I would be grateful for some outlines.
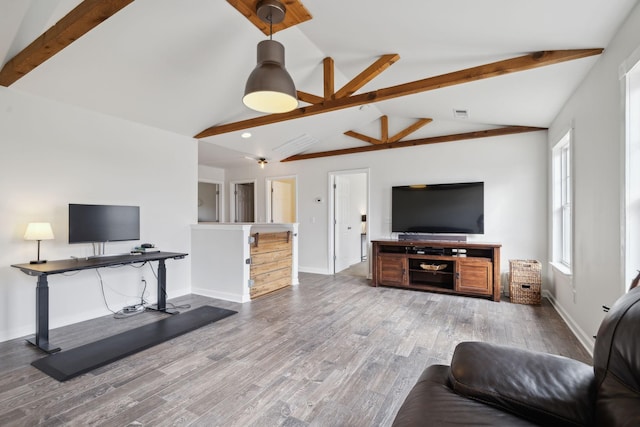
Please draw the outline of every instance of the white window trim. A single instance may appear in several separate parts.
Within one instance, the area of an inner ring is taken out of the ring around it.
[[[559,272],[566,276],[570,276],[572,272],[574,246],[573,242],[574,238],[574,219],[575,213],[573,208],[574,204],[574,180],[573,141],[574,128],[569,128],[552,148],[552,170],[551,189],[552,197],[551,204],[552,208],[551,212],[552,236],[552,260],[550,264]],[[558,191],[558,185],[563,186],[556,181],[565,177],[562,173],[562,151],[566,148],[569,152],[569,169],[568,173],[569,183],[569,196],[568,194],[570,213],[569,235],[568,237],[570,246],[569,251],[569,263],[564,260],[564,251],[563,244],[565,240],[563,236],[559,236],[558,233],[564,233],[563,219],[562,210],[559,214],[557,209],[562,209],[560,205],[562,201],[557,199],[562,196],[563,190]]]
[[[572,275],[572,270],[565,265],[561,263],[555,262],[550,262],[550,264],[555,271],[567,277],[571,277]]]
[[[640,190],[638,180],[639,160],[635,151],[640,144],[640,128],[639,123],[633,121],[632,116],[637,113],[640,108],[640,100],[632,100],[630,95],[633,85],[639,86],[640,70],[640,47],[620,66],[620,74],[624,100],[623,113],[624,126],[623,137],[622,162],[624,166],[622,180],[623,189],[622,194],[622,228],[621,232],[622,244],[622,276],[624,280],[624,291],[626,291],[640,266],[639,258],[640,252],[640,241],[638,241],[637,231],[640,226],[640,217],[631,213],[630,205],[635,202],[636,195]],[[631,78],[632,73],[635,80],[632,85]]]

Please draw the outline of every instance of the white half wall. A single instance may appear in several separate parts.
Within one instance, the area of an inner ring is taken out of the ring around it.
[[[190,225],[197,221],[197,144],[194,139],[35,97],[0,86],[0,341],[32,334],[35,330],[35,296],[36,278],[24,274],[9,265],[27,262],[36,257],[36,242],[22,240],[28,222],[51,222],[56,240],[41,242],[41,257],[50,260],[93,254],[90,244],[68,245],[68,203],[138,205],[141,213],[141,241],[154,243],[163,251],[190,252]],[[53,328],[109,314],[102,297],[100,282],[95,270],[85,270],[72,275],[53,275],[49,277],[50,297],[50,327]],[[148,281],[146,300],[153,302],[157,300],[155,275],[148,266],[138,269],[129,267],[101,269],[105,296],[109,307],[115,311],[139,301],[142,290],[141,275]],[[190,261],[188,257],[182,260],[168,260],[167,265],[167,291],[170,298],[190,292]],[[107,253],[125,253],[140,242],[107,243]]]
[[[508,272],[508,259],[538,259],[546,265],[547,231],[547,169],[546,162],[547,136],[545,130],[532,133],[397,149],[284,163],[271,162],[263,170],[252,166],[226,171],[226,180],[257,178],[258,216],[265,216],[264,181],[268,176],[296,175],[298,179],[299,241],[300,271],[329,274],[328,249],[329,205],[328,176],[330,172],[367,168],[370,172],[369,211],[367,215],[367,225],[371,240],[396,237],[391,233],[391,186],[419,183],[445,183],[479,181],[485,181],[485,235],[474,237],[476,241],[498,242],[502,244],[501,271]]]

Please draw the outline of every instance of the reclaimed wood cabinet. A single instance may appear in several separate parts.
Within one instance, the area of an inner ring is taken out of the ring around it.
[[[293,237],[290,231],[278,232],[256,233],[252,234],[252,242],[250,245],[251,262],[250,271],[250,278],[251,282],[250,295],[252,299],[291,285],[292,281],[291,269],[292,267],[292,245]]]

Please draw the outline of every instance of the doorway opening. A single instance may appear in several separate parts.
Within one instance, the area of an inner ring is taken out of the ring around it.
[[[222,215],[223,198],[222,191],[222,183],[210,181],[212,182],[198,181],[198,222],[223,222]]]
[[[256,193],[255,189],[256,185],[255,179],[250,181],[235,181],[230,183],[231,188],[231,192],[233,196],[233,203],[230,204],[230,212],[231,222],[250,223],[254,223],[257,216],[256,207]]]
[[[266,198],[267,222],[272,223],[293,223],[297,222],[297,176],[284,176],[282,177],[274,177],[266,179]]]
[[[369,271],[368,253],[369,241],[368,224],[371,219],[369,213],[369,169],[363,169],[336,172],[329,173],[330,196],[329,251],[330,270],[335,274],[345,274],[368,277]]]

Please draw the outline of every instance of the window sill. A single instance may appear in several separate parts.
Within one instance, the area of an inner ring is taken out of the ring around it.
[[[567,277],[572,277],[572,272],[570,268],[563,264],[556,262],[550,262],[550,264],[554,270],[555,271]]]

